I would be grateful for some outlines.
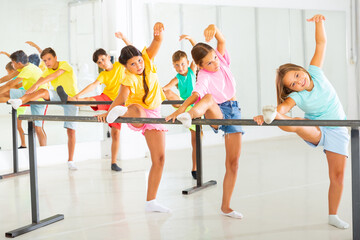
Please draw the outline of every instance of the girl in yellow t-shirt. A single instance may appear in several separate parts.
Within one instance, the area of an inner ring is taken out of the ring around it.
[[[163,32],[164,28],[163,24],[158,22],[154,27],[154,38],[150,46],[141,52],[133,46],[126,46],[121,50],[121,54],[118,61],[125,66],[125,77],[121,84],[119,93],[117,97],[111,105],[108,112],[98,116],[99,121],[104,122],[112,123],[119,117],[156,118],[160,118],[160,106],[165,97],[161,87],[159,84],[155,66],[153,60],[159,49],[163,38]],[[165,157],[165,134],[166,128],[160,124],[128,124],[131,129],[142,132],[145,137],[150,151],[152,164],[149,175],[148,183],[147,198],[145,210],[151,212],[170,212],[170,209],[158,203],[156,199],[157,192],[160,182],[164,165]]]

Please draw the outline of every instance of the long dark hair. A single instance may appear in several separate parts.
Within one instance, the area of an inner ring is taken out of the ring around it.
[[[142,58],[142,54],[138,49],[131,45],[128,45],[121,50],[121,53],[118,60],[119,60],[120,63],[126,67],[126,65],[129,59],[134,58],[132,57],[141,56]],[[142,99],[145,105],[146,103],[145,101],[147,97],[149,92],[149,88],[147,84],[146,79],[145,69],[144,67],[143,76],[143,83],[145,94]]]

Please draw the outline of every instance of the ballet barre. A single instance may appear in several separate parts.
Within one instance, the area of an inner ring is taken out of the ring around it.
[[[351,128],[351,149],[352,183],[352,207],[353,229],[353,240],[360,240],[360,165],[359,132],[360,120],[275,120],[270,124],[265,124],[262,126],[343,126]],[[98,122],[97,118],[93,116],[74,116],[24,115],[20,115],[19,120],[28,120],[29,136],[29,149],[31,189],[32,208],[33,220],[32,224],[19,229],[14,230],[6,234],[7,237],[16,236],[63,219],[65,217],[59,214],[41,221],[39,220],[38,205],[37,180],[35,140],[34,141],[33,121],[37,120],[52,121]],[[193,119],[192,124],[196,125],[196,159],[199,173],[197,181],[198,185],[189,189],[183,191],[183,194],[189,194],[217,183],[212,180],[202,185],[201,154],[201,140],[200,125],[230,125],[259,126],[251,119]],[[121,117],[114,122],[119,123],[141,123],[164,124],[181,124],[178,120],[166,122],[164,118],[129,118]]]
[[[3,179],[17,176],[29,173],[29,170],[19,171],[18,158],[18,149],[17,126],[17,110],[16,110],[12,108],[12,145],[13,151],[12,149],[13,161],[13,172],[8,174],[0,175],[0,180]],[[95,105],[93,104],[100,105],[111,105],[112,101],[70,101],[72,102],[67,102],[66,105]],[[63,105],[65,104],[60,101],[32,101],[25,104],[26,105]],[[168,100],[161,103],[165,105],[176,104],[181,104],[185,101],[181,100]]]

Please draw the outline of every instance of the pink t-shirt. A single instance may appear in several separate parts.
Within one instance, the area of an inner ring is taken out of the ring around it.
[[[230,58],[228,53],[226,50],[223,57],[216,49],[215,51],[220,61],[220,67],[218,71],[214,72],[210,72],[203,69],[200,70],[197,77],[197,81],[194,88],[193,92],[197,92],[200,96],[200,98],[207,94],[212,94],[213,97],[216,103],[220,104],[229,100],[235,96],[235,88],[236,84],[233,76],[230,69]]]

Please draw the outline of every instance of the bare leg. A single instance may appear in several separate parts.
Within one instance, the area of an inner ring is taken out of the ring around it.
[[[12,87],[9,87],[11,86],[6,84],[0,87],[0,95],[7,94],[5,93],[9,94],[9,92]]]
[[[157,192],[161,179],[164,166],[165,158],[165,133],[161,131],[155,130],[146,130],[144,134],[150,151],[152,164],[150,171],[148,180],[147,201],[156,199]]]
[[[329,203],[329,214],[332,215],[336,215],[340,202],[342,194],[343,188],[344,173],[345,169],[346,161],[346,156],[335,153],[334,152],[326,151],[326,155],[328,163],[329,168],[329,172],[330,184],[328,197]]]
[[[319,127],[317,126],[279,126],[279,128],[287,132],[294,132],[298,135],[303,139],[316,145],[318,144],[321,138],[321,132]],[[282,114],[278,113],[275,119],[280,119],[280,120],[284,119],[289,120],[305,120],[302,118],[292,118]]]
[[[235,184],[237,177],[238,168],[239,160],[241,149],[241,145],[242,133],[231,133],[225,135],[226,160],[225,164],[226,168],[226,172],[224,177],[223,188],[223,194],[221,210],[225,213],[229,213],[233,211],[230,207],[230,203]]]
[[[128,106],[128,110],[127,111],[122,117],[130,117],[145,118],[147,117],[146,113],[142,108],[140,105],[136,104],[132,104]],[[132,125],[137,128],[139,128],[143,126],[145,124],[137,124],[133,123]]]
[[[222,119],[223,115],[218,105],[214,100],[211,94],[207,94],[196,104],[188,111],[192,119],[200,117],[204,114],[206,119]],[[215,125],[211,127],[217,128],[219,127]]]
[[[10,92],[8,91],[6,92],[5,92],[1,94],[0,95],[0,103],[6,103],[10,98]]]
[[[164,91],[166,98],[166,99],[171,100],[181,100],[180,97],[171,90],[168,90]],[[180,104],[174,104],[171,106],[178,108],[180,107]]]
[[[112,141],[111,150],[111,164],[116,163],[117,157],[119,151],[120,133],[120,129],[118,129],[114,127],[112,127],[111,130]]]
[[[35,131],[37,135],[39,141],[39,145],[42,146],[46,146],[47,144],[47,138],[45,133],[42,127],[35,126]]]
[[[96,101],[96,99],[91,97],[86,97],[82,98],[76,97],[72,97],[68,96],[68,101]],[[97,104],[93,104],[95,105],[88,105],[91,106],[97,106]],[[81,106],[83,105],[79,105],[77,106]]]
[[[22,147],[26,147],[25,135],[24,131],[22,127],[22,120],[19,120],[17,117],[17,129],[19,133],[21,144],[20,146]]]
[[[160,182],[164,165],[165,157],[165,133],[161,131],[155,130],[146,130],[144,134],[151,156],[152,165],[150,170],[148,182],[147,201],[154,200],[156,197],[157,192]],[[146,113],[141,106],[136,104],[128,105],[128,111],[122,117],[146,117]],[[143,124],[133,124],[133,126],[139,128],[143,126]]]
[[[76,133],[74,129],[69,129],[68,127],[67,131],[68,139],[68,151],[69,157],[68,161],[73,161],[73,159],[75,148],[76,138],[76,134],[74,133]]]
[[[31,101],[36,100],[42,98],[45,100],[50,100],[50,98],[48,90],[44,89],[40,89],[30,94],[26,94],[19,99],[21,99],[23,104],[28,102]]]

